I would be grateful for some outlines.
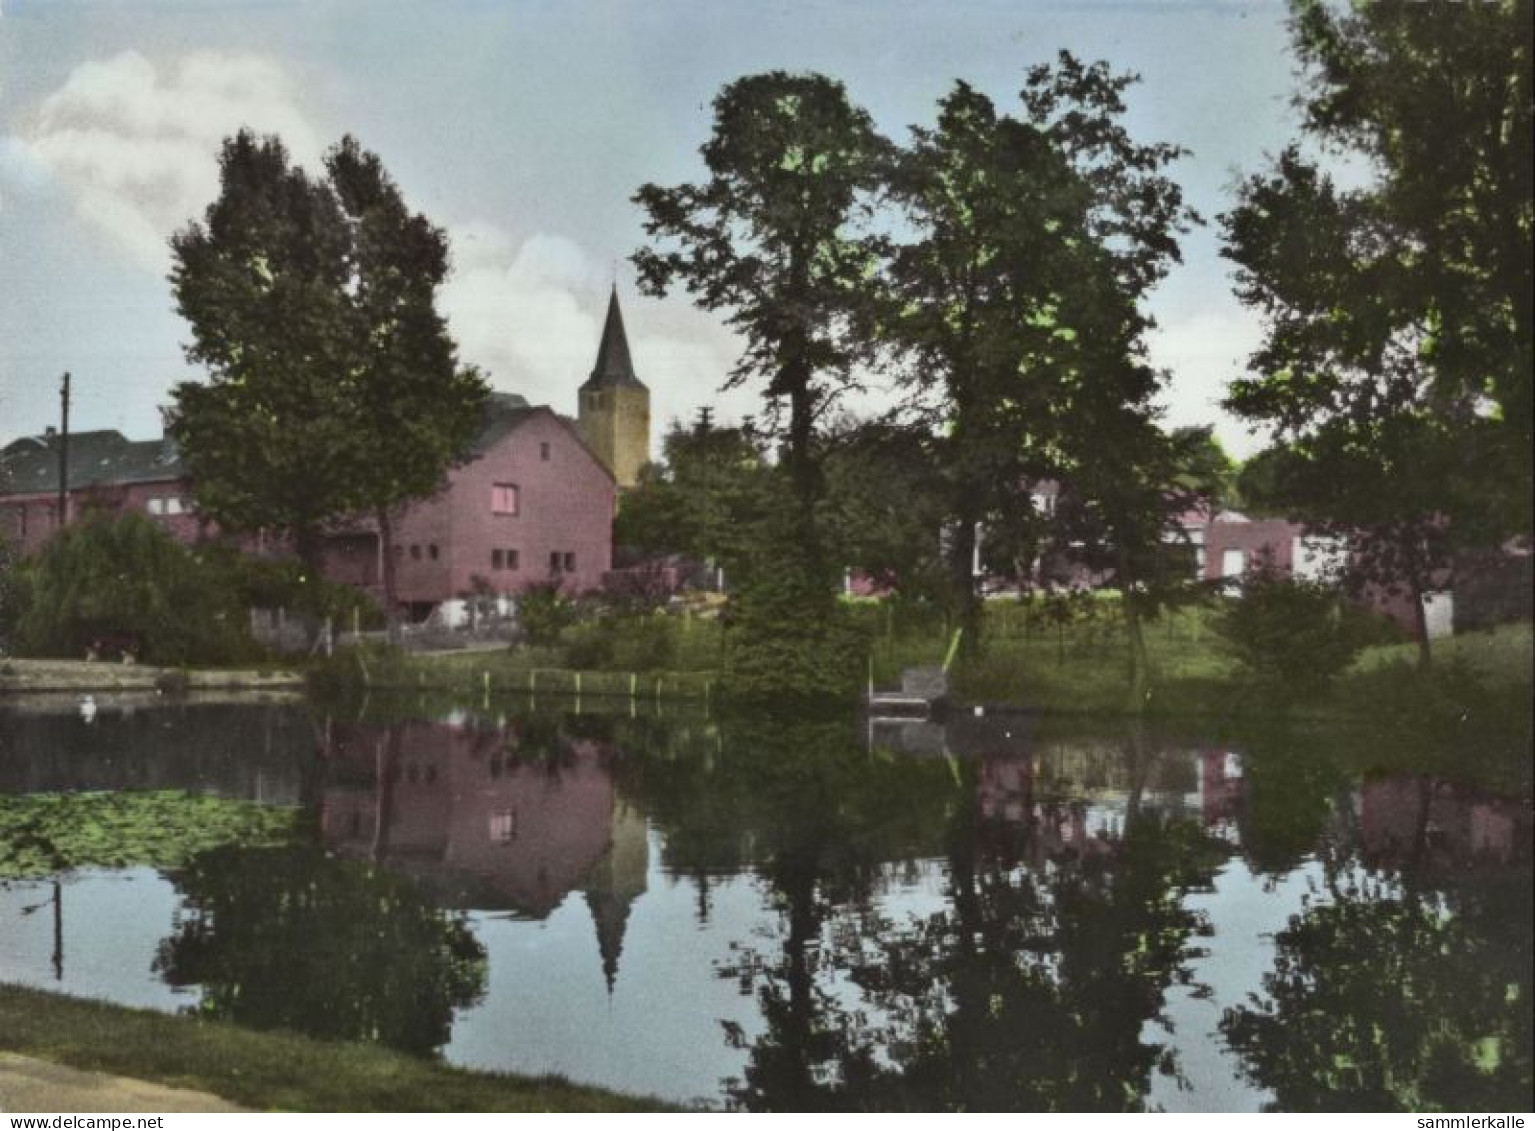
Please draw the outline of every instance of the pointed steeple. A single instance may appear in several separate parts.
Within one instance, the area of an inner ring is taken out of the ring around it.
[[[587,381],[582,387],[583,391],[616,385],[643,386],[634,371],[621,313],[615,284],[612,291],[595,365]]]

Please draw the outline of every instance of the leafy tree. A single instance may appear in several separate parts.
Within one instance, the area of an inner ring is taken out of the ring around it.
[[[422,216],[410,213],[377,158],[348,136],[328,154],[323,181],[292,166],[280,141],[243,131],[225,143],[221,157],[221,193],[201,223],[194,222],[174,237],[173,286],[179,309],[193,330],[187,356],[208,369],[209,381],[177,385],[171,429],[195,482],[201,510],[223,526],[239,530],[270,528],[290,532],[306,568],[318,574],[321,534],[327,525],[363,510],[376,519],[384,546],[386,596],[393,609],[392,509],[436,490],[450,464],[465,453],[478,424],[486,388],[476,372],[460,369],[433,298],[449,267],[445,236]]]
[[[201,223],[193,222],[174,237],[172,283],[179,310],[193,329],[187,359],[206,367],[211,380],[177,385],[170,430],[195,481],[200,510],[224,527],[240,530],[267,528],[291,532],[307,569],[318,574],[320,532],[328,521],[355,509],[352,415],[355,404],[353,340],[348,332],[348,233],[337,198],[326,186],[292,165],[280,141],[243,131],[225,142],[220,158],[221,192]]]
[[[1338,592],[1323,584],[1292,577],[1266,564],[1249,571],[1243,579],[1241,596],[1223,606],[1215,627],[1225,645],[1257,689],[1280,703],[1322,694],[1351,663],[1363,642],[1350,628]]]
[[[900,162],[894,188],[915,237],[894,251],[889,270],[890,306],[886,331],[910,361],[908,382],[926,400],[927,420],[940,434],[937,463],[949,504],[948,561],[952,596],[974,642],[979,606],[972,564],[976,530],[983,519],[992,538],[1027,560],[1043,539],[1044,518],[1026,506],[1031,483],[1072,474],[1116,441],[1100,430],[1107,424],[1130,426],[1147,414],[1158,376],[1137,362],[1146,321],[1136,304],[1177,256],[1175,233],[1194,218],[1161,170],[1181,152],[1167,145],[1137,146],[1119,123],[1129,76],[1113,76],[1103,64],[1086,66],[1064,52],[1055,66],[1031,69],[1023,93],[1024,117],[1000,116],[989,99],[962,83],[941,101],[935,128],[917,128]]]
[[[615,525],[615,542],[629,550],[647,553],[684,553],[729,564],[742,556],[741,541],[758,521],[771,472],[761,439],[752,427],[687,427],[675,421],[663,441],[663,460],[643,470],[639,484],[623,497]]]
[[[1248,496],[1264,511],[1280,511],[1304,523],[1312,533],[1346,542],[1349,552],[1338,579],[1356,598],[1375,592],[1407,597],[1416,615],[1420,665],[1432,662],[1424,599],[1433,590],[1452,587],[1455,578],[1475,568],[1475,552],[1498,544],[1506,531],[1496,493],[1486,482],[1486,468],[1475,456],[1486,447],[1493,424],[1477,420],[1454,421],[1430,412],[1403,411],[1363,424],[1351,420],[1326,422],[1302,440],[1267,450],[1246,478]]]
[[[900,591],[902,597],[920,599],[942,592],[943,571],[940,556],[940,536],[946,513],[946,502],[934,477],[933,439],[922,432],[881,421],[848,420],[833,426],[821,441],[826,485],[822,523],[838,561]]]
[[[0,650],[4,649],[21,614],[23,603],[23,582],[21,568],[21,556],[17,548],[9,539],[0,534]]]
[[[95,514],[73,523],[51,539],[27,567],[15,639],[19,650],[34,654],[79,657],[99,638],[128,638],[139,650],[140,658],[159,664],[215,663],[236,660],[250,651],[244,608],[224,573],[141,515],[131,512],[116,518]]]
[[[1530,3],[1520,0],[1468,5],[1365,3],[1343,11],[1318,0],[1294,0],[1290,23],[1295,50],[1306,70],[1303,129],[1324,152],[1356,159],[1368,177],[1360,187],[1342,186],[1299,144],[1287,149],[1268,172],[1248,178],[1224,224],[1228,256],[1238,264],[1238,296],[1268,320],[1266,340],[1251,360],[1251,374],[1232,383],[1227,404],[1240,415],[1268,425],[1293,466],[1279,484],[1293,514],[1356,535],[1365,544],[1355,566],[1370,582],[1403,586],[1416,598],[1463,548],[1528,531],[1531,510],[1532,254]]]
[[[1066,557],[1105,577],[1120,590],[1128,650],[1128,705],[1133,711],[1145,708],[1152,693],[1150,664],[1144,627],[1167,607],[1201,598],[1205,593],[1194,573],[1191,550],[1178,519],[1196,505],[1207,508],[1215,485],[1205,479],[1206,436],[1197,430],[1168,435],[1160,430],[1143,405],[1131,404],[1104,407],[1105,415],[1096,416],[1099,434],[1116,440],[1089,458],[1076,463],[1057,504],[1053,534]]]
[[[874,269],[875,245],[863,227],[882,178],[886,148],[866,112],[850,103],[841,84],[820,75],[773,72],[741,78],[726,86],[715,99],[713,135],[701,149],[709,179],[668,188],[648,183],[634,197],[646,213],[645,230],[656,244],[633,255],[644,289],[659,295],[676,282],[684,285],[703,309],[723,312],[746,343],[727,388],[758,380],[770,405],[787,404],[785,459],[797,503],[798,540],[808,562],[816,562],[814,505],[820,491],[812,444],[817,417],[851,383],[860,340],[849,331],[865,310],[868,278]]]
[[[444,320],[435,307],[435,294],[450,270],[446,234],[420,214],[411,214],[378,157],[347,136],[326,158],[326,167],[351,238],[344,288],[351,299],[355,393],[352,449],[358,462],[352,471],[358,505],[373,514],[381,539],[385,607],[392,621],[397,608],[393,516],[402,503],[430,496],[443,485],[445,471],[465,456],[481,422],[488,389],[477,369],[460,367]]]

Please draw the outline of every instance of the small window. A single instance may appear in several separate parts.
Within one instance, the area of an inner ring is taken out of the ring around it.
[[[566,572],[574,572],[576,568],[576,558],[574,552],[566,552],[563,556],[563,567]]]
[[[402,544],[396,544],[394,547],[394,551],[396,558],[403,559],[405,552],[405,546]]]
[[[516,549],[508,549],[505,551],[506,559],[506,568],[512,570],[518,569],[520,565],[519,558],[519,551]]]
[[[562,557],[559,551],[552,551],[549,556],[549,567],[551,573],[560,573]]]
[[[491,553],[491,565],[493,570],[500,570],[504,568],[504,552],[499,549],[493,549]]]
[[[546,462],[551,459],[551,444],[546,441],[540,443],[540,454],[541,460]]]
[[[517,515],[519,506],[518,487],[514,484],[502,484],[493,484],[492,501],[492,509],[494,514],[509,515]]]
[[[412,544],[410,547],[410,555],[413,560],[420,560],[421,556],[421,546],[418,544]]]
[[[437,544],[429,544],[427,548],[429,560],[437,561],[439,557],[439,548]]]
[[[149,499],[147,503],[147,509],[149,514],[154,515],[160,515],[165,513],[165,501],[163,498],[155,497]]]
[[[183,500],[179,497],[169,497],[166,501],[166,514],[175,515],[183,513]]]

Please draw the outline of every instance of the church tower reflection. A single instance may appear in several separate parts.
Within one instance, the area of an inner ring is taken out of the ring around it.
[[[567,736],[549,719],[531,719],[491,725],[456,714],[439,721],[332,726],[326,754],[327,776],[321,799],[321,830],[326,847],[344,857],[368,859],[413,877],[440,907],[543,920],[578,893],[589,907],[608,990],[615,986],[630,909],[645,891],[650,852],[645,815],[618,794],[611,766],[615,754],[610,744],[592,738]]]

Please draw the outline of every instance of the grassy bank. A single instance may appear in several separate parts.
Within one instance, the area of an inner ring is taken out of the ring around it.
[[[208,690],[300,690],[303,685],[302,675],[278,666],[189,669],[71,660],[8,658],[0,661],[0,694],[18,694],[40,692],[174,692]]]
[[[716,620],[670,618],[666,662],[647,670],[638,657],[635,670],[575,670],[560,648],[531,648],[409,656],[389,653],[344,654],[317,669],[321,681],[344,688],[412,689],[464,697],[494,694],[581,696],[591,701],[711,701],[716,695],[724,631]],[[1124,628],[1115,603],[1104,599],[1086,615],[1062,624],[1019,602],[993,602],[986,607],[982,649],[960,657],[953,670],[954,694],[962,702],[1021,705],[1049,712],[1118,713],[1127,710],[1128,667]],[[1367,648],[1326,699],[1303,702],[1291,713],[1321,718],[1368,711],[1382,681],[1450,679],[1511,695],[1532,685],[1532,626],[1521,623],[1435,642],[1435,674],[1417,675],[1417,646],[1406,642]],[[1268,711],[1214,631],[1215,609],[1201,606],[1173,611],[1147,626],[1145,636],[1152,673],[1150,711],[1160,715],[1231,716]],[[878,687],[894,687],[907,667],[942,664],[951,638],[940,611],[869,602],[852,609],[869,642],[869,671]]]
[[[650,1111],[667,1109],[658,1101],[581,1087],[556,1077],[527,1077],[462,1070],[369,1046],[325,1043],[286,1033],[261,1033],[197,1019],[125,1008],[0,984],[0,1048],[72,1066],[204,1091],[258,1110],[313,1111]]]
[[[559,658],[539,650],[458,652],[415,655],[374,650],[367,652],[344,651],[330,662],[313,667],[315,678],[322,688],[410,690],[472,696],[513,694],[523,696],[551,695],[638,701],[686,699],[704,701],[711,697],[717,678],[715,672],[690,670],[638,671],[580,670],[558,666]]]

